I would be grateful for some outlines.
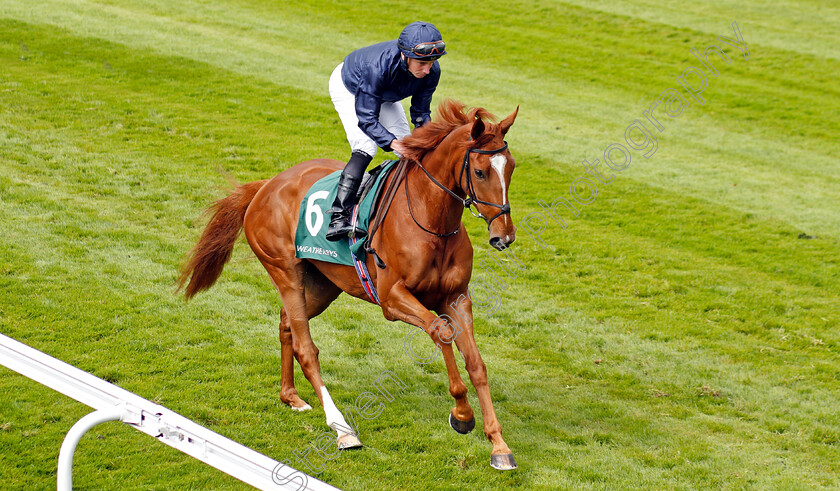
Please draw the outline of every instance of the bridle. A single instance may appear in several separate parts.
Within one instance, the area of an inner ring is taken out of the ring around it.
[[[465,207],[468,208],[473,215],[478,218],[484,218],[487,223],[489,229],[492,222],[497,218],[505,214],[510,214],[510,206],[508,202],[501,205],[485,201],[478,199],[474,190],[471,177],[472,173],[470,170],[470,158],[469,153],[474,152],[480,154],[493,155],[507,150],[508,145],[505,140],[502,148],[492,150],[468,149],[465,154],[464,161],[458,183],[460,183],[465,171],[467,176],[467,192],[471,200],[470,204],[464,203]],[[473,202],[498,208],[501,210],[488,221],[480,212],[474,213],[470,207]]]
[[[466,172],[467,194],[467,199],[462,198],[442,184],[436,179],[417,161],[417,165],[422,169],[432,182],[445,191],[452,197],[458,201],[477,218],[483,218],[486,222],[489,229],[493,221],[497,218],[505,214],[510,214],[510,205],[507,203],[501,205],[481,200],[477,198],[472,182],[470,164],[470,153],[474,153],[488,155],[496,154],[507,150],[508,145],[505,140],[504,146],[498,149],[490,150],[483,150],[475,148],[468,148],[465,153],[458,182],[460,184]],[[410,214],[415,223],[423,230],[428,233],[442,238],[451,236],[457,233],[460,226],[451,232],[441,234],[428,230],[417,221],[412,212],[408,192],[408,184],[406,180],[405,185],[406,197]],[[473,211],[472,206],[475,203],[476,203],[501,209],[498,213],[488,220],[479,210]]]

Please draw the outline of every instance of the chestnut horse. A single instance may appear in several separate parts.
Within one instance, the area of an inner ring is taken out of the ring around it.
[[[450,394],[456,400],[448,421],[457,432],[468,433],[474,426],[474,414],[467,398],[467,388],[460,375],[451,344],[453,340],[463,356],[469,377],[477,392],[486,435],[492,444],[491,466],[503,470],[516,469],[516,463],[505,441],[492,403],[486,370],[473,335],[472,306],[468,293],[474,252],[461,218],[465,206],[475,206],[488,225],[490,245],[501,251],[515,240],[515,227],[509,214],[508,189],[515,163],[503,139],[516,117],[518,109],[498,124],[492,122],[495,118],[481,107],[467,111],[462,104],[447,100],[439,106],[436,119],[404,138],[407,169],[402,180],[393,173],[387,177],[386,186],[393,180],[397,191],[371,244],[387,267],[377,268],[371,254],[366,259],[371,278],[378,292],[384,317],[390,321],[399,320],[423,329],[441,349],[448,373]],[[339,449],[362,446],[331,399],[321,375],[317,349],[310,334],[308,320],[322,313],[342,291],[370,302],[354,267],[295,257],[295,237],[302,198],[318,179],[344,167],[344,161],[317,159],[298,164],[272,178],[242,185],[210,208],[214,212],[199,241],[190,254],[179,279],[179,288],[186,284],[186,299],[213,285],[228,260],[241,229],[283,300],[280,328],[281,353],[281,400],[297,411],[312,408],[298,396],[294,383],[294,357],[297,361],[325,409],[327,424],[337,432]],[[440,321],[445,313],[451,319],[464,319],[455,334],[451,325]]]

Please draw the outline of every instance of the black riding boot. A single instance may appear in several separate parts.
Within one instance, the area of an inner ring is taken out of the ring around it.
[[[337,193],[331,209],[331,219],[326,236],[329,241],[337,241],[347,237],[353,230],[351,223],[352,208],[356,205],[356,195],[366,168],[373,158],[362,152],[353,152],[350,160],[341,175],[338,184]],[[358,239],[365,237],[367,232],[356,227],[354,237]]]

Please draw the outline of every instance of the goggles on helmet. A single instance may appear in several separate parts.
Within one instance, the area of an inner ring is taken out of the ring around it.
[[[439,41],[420,43],[412,48],[404,46],[400,44],[399,48],[408,51],[421,58],[429,58],[434,60],[445,54],[445,42],[441,40]]]

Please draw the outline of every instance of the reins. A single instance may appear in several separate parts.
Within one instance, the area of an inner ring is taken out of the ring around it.
[[[491,150],[483,150],[471,147],[466,150],[458,181],[459,185],[466,172],[467,192],[468,197],[462,198],[437,180],[420,162],[415,162],[433,183],[459,202],[474,216],[485,220],[489,229],[495,219],[505,214],[510,214],[510,206],[507,202],[501,205],[481,200],[476,197],[471,177],[470,160],[470,153],[490,155],[506,151],[509,145],[505,141],[502,148]],[[384,191],[381,199],[382,205],[378,209],[379,213],[376,214],[370,227],[369,233],[364,245],[365,251],[372,255],[377,266],[381,269],[385,269],[386,265],[376,253],[375,249],[371,247],[373,236],[384,221],[399,186],[405,180],[405,192],[409,213],[415,224],[425,232],[440,238],[450,237],[456,234],[460,227],[460,222],[456,229],[450,232],[442,234],[429,230],[418,222],[414,216],[411,207],[407,179],[407,169],[409,161],[402,158],[393,172],[393,177]],[[476,209],[477,213],[471,208],[474,202],[501,209],[498,213],[488,220],[481,212]]]
[[[400,183],[405,179],[407,168],[409,161],[405,159],[400,159],[392,174],[392,178],[385,189],[380,200],[381,205],[377,207],[377,211],[369,228],[368,235],[363,245],[365,252],[373,256],[376,266],[384,270],[386,266],[383,260],[377,254],[375,249],[371,246],[373,237],[385,219],[398,189]]]
[[[416,225],[424,231],[432,235],[442,238],[448,237],[456,234],[460,228],[460,224],[451,232],[440,234],[427,229],[417,221],[413,214],[411,207],[407,181],[406,180],[405,189],[406,197],[408,209],[411,217],[414,221]],[[458,195],[447,188],[438,181],[418,162],[417,164],[435,184],[456,199],[462,202],[467,208],[466,200],[462,199]]]

